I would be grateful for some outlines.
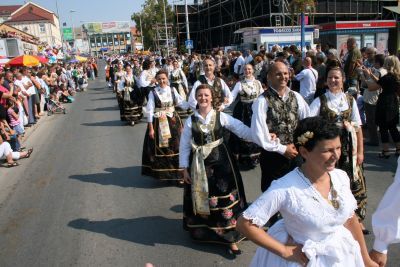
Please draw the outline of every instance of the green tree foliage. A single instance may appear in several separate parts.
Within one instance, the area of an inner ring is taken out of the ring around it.
[[[167,0],[146,0],[146,1],[141,12],[133,13],[131,18],[135,23],[138,30],[140,31],[140,27],[142,26],[143,33],[144,45],[146,49],[153,48],[154,50],[155,44],[154,46],[155,40],[156,32],[155,28],[156,24],[164,25],[164,4],[166,4],[166,11],[167,23],[174,23],[174,14],[171,5],[169,5]],[[141,20],[142,25],[139,24]]]

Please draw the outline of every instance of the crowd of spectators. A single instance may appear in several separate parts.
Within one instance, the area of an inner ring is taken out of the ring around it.
[[[26,149],[25,145],[26,139],[24,137],[28,129],[38,123],[41,118],[46,115],[51,115],[58,111],[65,113],[65,109],[62,104],[72,102],[77,91],[84,91],[88,84],[88,79],[94,79],[97,75],[97,65],[95,59],[91,59],[86,62],[74,63],[65,63],[61,62],[54,64],[46,64],[33,67],[5,67],[0,70],[0,160],[5,160],[5,167],[14,167],[19,165],[18,160],[24,158],[29,158],[33,152],[33,148]]]

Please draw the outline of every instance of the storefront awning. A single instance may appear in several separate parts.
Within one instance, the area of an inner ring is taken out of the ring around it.
[[[383,7],[383,8],[388,10],[394,13],[399,14],[400,14],[400,6],[390,6],[386,7]]]

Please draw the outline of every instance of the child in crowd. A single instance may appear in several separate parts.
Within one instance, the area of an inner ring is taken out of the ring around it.
[[[17,136],[19,144],[23,143],[22,142],[22,137],[24,134],[24,128],[21,127],[20,119],[18,113],[19,113],[19,109],[16,105],[14,100],[8,99],[6,103],[7,114],[8,118],[9,125],[15,132]]]

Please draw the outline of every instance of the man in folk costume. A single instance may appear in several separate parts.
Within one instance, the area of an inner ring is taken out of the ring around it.
[[[233,99],[229,88],[225,82],[221,79],[215,76],[214,72],[215,70],[215,63],[212,59],[208,58],[203,61],[203,65],[205,74],[200,76],[198,80],[194,84],[192,89],[190,93],[188,101],[190,106],[193,110],[196,110],[197,102],[195,96],[196,88],[201,84],[208,84],[212,88],[213,92],[213,99],[214,107],[219,111],[223,110],[232,103]]]
[[[299,120],[308,117],[310,112],[307,104],[300,94],[288,88],[287,84],[289,80],[289,71],[287,66],[281,62],[277,62],[271,66],[267,76],[270,87],[261,94],[254,103],[252,107],[253,112],[251,124],[252,136],[254,142],[263,148],[260,158],[260,164],[262,176],[261,181],[261,188],[262,192],[266,191],[273,180],[280,178],[292,170],[297,166],[298,162],[297,158],[298,152],[295,147],[293,139],[293,133],[297,126]],[[272,141],[270,133],[275,134],[277,138]]]

